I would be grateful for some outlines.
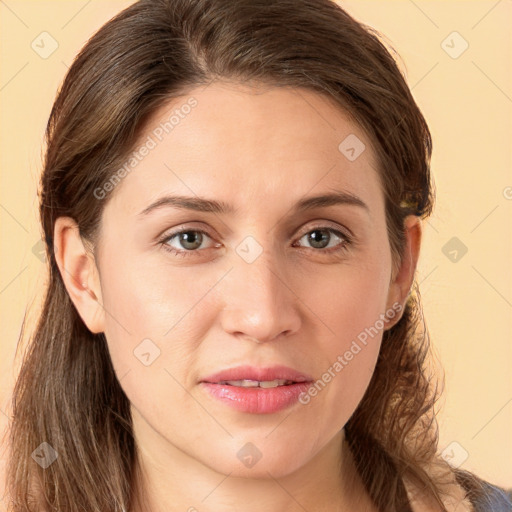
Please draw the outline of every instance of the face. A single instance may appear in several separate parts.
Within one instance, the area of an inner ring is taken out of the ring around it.
[[[134,427],[142,443],[169,454],[179,452],[223,474],[279,477],[306,464],[340,432],[362,399],[374,370],[384,329],[392,325],[383,321],[387,311],[397,315],[399,294],[393,282],[391,254],[386,228],[384,197],[373,150],[367,136],[342,110],[315,92],[286,88],[252,87],[218,82],[193,91],[156,112],[135,149],[140,157],[116,186],[102,216],[96,263],[99,277],[96,294],[103,307],[100,322],[121,385],[132,404]],[[286,380],[295,382],[273,388],[244,388],[219,381],[244,379],[242,374],[210,378],[216,373],[242,366],[254,367],[243,374],[250,380]],[[178,205],[176,195],[218,202],[198,210]],[[295,373],[258,373],[257,371],[283,365]],[[308,201],[313,197],[338,194],[339,201]],[[246,454],[262,458],[251,468],[245,463]],[[298,374],[312,382],[298,385]],[[171,125],[168,120],[175,110],[179,111]]]

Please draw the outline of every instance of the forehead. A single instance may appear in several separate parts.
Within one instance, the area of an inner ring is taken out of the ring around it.
[[[122,207],[132,214],[138,213],[149,203],[165,193],[195,195],[229,201],[238,210],[256,202],[261,206],[267,201],[282,202],[289,198],[299,199],[309,192],[316,193],[332,190],[345,190],[361,196],[369,203],[382,200],[375,157],[369,138],[344,110],[324,95],[305,89],[259,85],[252,86],[230,83],[213,83],[193,89],[187,94],[173,99],[156,111],[147,124],[125,166],[126,172],[114,191],[113,206],[122,198]],[[347,146],[355,147],[357,159],[347,158]]]

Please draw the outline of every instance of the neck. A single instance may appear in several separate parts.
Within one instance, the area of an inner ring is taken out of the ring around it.
[[[302,512],[307,509],[324,512],[372,511],[370,502],[355,468],[351,454],[342,429],[308,463],[292,473],[276,478],[267,472],[268,477],[254,478],[241,477],[219,473],[212,467],[216,464],[207,465],[190,456],[161,438],[138,448],[136,474],[140,475],[134,484],[132,512],[233,512],[240,509],[246,512]],[[140,431],[151,428],[143,421],[136,421],[135,438],[140,433],[147,442],[149,431]],[[152,435],[159,437],[158,433],[152,431]]]

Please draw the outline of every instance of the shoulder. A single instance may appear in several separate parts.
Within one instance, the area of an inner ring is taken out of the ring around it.
[[[477,512],[467,495],[467,493],[461,485],[455,481],[445,485],[443,489],[442,496],[443,504],[447,512]],[[433,499],[428,497],[409,482],[407,482],[406,487],[410,502],[412,512],[440,512],[439,505]]]
[[[481,486],[477,493],[468,490],[462,483],[455,480],[448,485],[444,490],[443,495],[443,503],[447,512],[512,512],[512,490],[506,490],[478,478]],[[414,512],[439,512],[439,506],[429,500],[421,493],[409,484],[406,487],[411,500],[411,510]]]
[[[481,495],[473,500],[474,512],[512,512],[512,489],[508,490],[509,491],[485,481],[481,481],[485,491]]]

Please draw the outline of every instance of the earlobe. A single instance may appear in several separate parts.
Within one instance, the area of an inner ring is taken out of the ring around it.
[[[80,235],[78,226],[72,217],[60,217],[55,221],[54,232],[54,251],[57,264],[66,289],[80,316],[90,331],[94,333],[104,332],[104,310],[102,306],[101,291],[99,276],[94,258],[87,250]]]
[[[390,284],[389,290],[387,307],[392,308],[394,304],[398,303],[402,306],[401,311],[403,311],[413,283],[421,246],[422,227],[420,218],[411,214],[404,221],[406,244],[400,266]],[[394,324],[400,319],[398,318],[393,324]]]

